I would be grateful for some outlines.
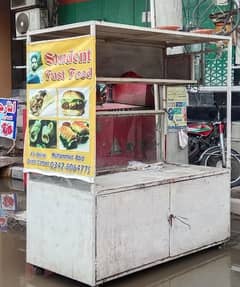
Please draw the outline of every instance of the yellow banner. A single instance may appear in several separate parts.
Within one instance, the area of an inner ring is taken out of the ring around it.
[[[49,175],[53,175],[81,179],[90,182],[94,182],[95,172],[95,145],[96,123],[96,71],[95,38],[90,36],[71,39],[56,40],[43,43],[30,43],[27,47],[27,127],[24,156],[24,166],[27,171],[36,172]]]

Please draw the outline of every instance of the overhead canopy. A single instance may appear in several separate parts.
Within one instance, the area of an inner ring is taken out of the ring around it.
[[[107,41],[116,41],[137,43],[142,44],[155,45],[165,47],[170,47],[202,43],[225,41],[230,39],[230,37],[217,35],[199,34],[195,33],[174,31],[140,27],[106,22],[92,21],[82,22],[74,24],[64,25],[40,30],[28,33],[32,41],[43,41],[55,39],[81,36],[95,33],[97,39]]]

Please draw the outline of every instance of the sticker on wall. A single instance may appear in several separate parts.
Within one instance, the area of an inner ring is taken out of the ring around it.
[[[171,130],[182,129],[186,128],[187,124],[187,91],[185,87],[181,87],[178,86],[174,87],[167,87],[167,103],[168,123],[168,129]]]

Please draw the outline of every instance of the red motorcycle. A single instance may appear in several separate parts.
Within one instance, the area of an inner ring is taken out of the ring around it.
[[[209,123],[194,123],[188,124],[187,129],[188,133],[189,161],[190,164],[197,164],[206,166],[217,167],[226,167],[226,158],[225,135],[225,125],[220,116],[220,111],[218,105],[216,105],[217,111],[217,120],[213,122]],[[236,151],[231,148],[231,187],[235,186],[240,185],[240,154]]]

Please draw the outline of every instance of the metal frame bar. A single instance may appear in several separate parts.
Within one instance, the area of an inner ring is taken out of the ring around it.
[[[158,113],[157,115],[156,113],[160,108],[160,99],[159,86],[156,84],[155,83],[153,87],[154,89],[154,104],[156,117],[155,115],[155,120],[156,128],[155,126],[156,132],[156,160],[159,161],[160,161],[162,156],[161,155],[161,119]],[[164,111],[163,112],[164,114]]]
[[[83,29],[85,28],[89,30],[89,33],[91,33],[91,26],[95,24],[96,37],[103,39],[107,36],[111,28],[116,35],[116,37],[112,37],[111,41],[112,40],[121,38],[122,34],[122,40],[130,42],[131,35],[133,39],[133,37],[136,33],[139,33],[137,39],[134,39],[137,42],[145,41],[146,42],[152,42],[153,40],[152,36],[154,36],[154,42],[165,42],[166,47],[170,47],[187,44],[202,43],[206,42],[229,41],[229,36],[214,35],[200,34],[188,32],[175,31],[158,29],[154,28],[149,28],[129,25],[123,24],[118,24],[109,22],[93,21],[88,21],[79,23],[63,25],[29,32],[29,36],[30,35],[34,41],[35,36],[42,38],[44,40],[46,40],[44,36],[48,35],[52,38],[71,37],[78,36],[81,28]],[[163,40],[166,36],[168,39]],[[64,35],[64,32],[69,33]],[[130,39],[126,36],[130,36]],[[127,32],[131,33],[128,35]]]
[[[227,168],[231,168],[231,118],[232,98],[232,88],[231,90],[232,84],[232,73],[231,69],[232,65],[232,40],[233,39],[229,38],[227,49],[228,49],[228,54],[227,73],[227,137],[226,141],[227,145],[227,159],[226,166]]]
[[[128,115],[132,116],[139,115],[155,115],[164,114],[165,112],[165,111],[158,108],[154,109],[156,110],[135,110],[123,111],[119,110],[115,111],[97,111],[96,115],[99,116],[114,116],[112,115],[119,116],[124,116]],[[158,92],[156,95],[156,98],[158,97],[159,98]],[[156,103],[158,100],[156,99]]]
[[[97,77],[97,82],[106,83],[116,84],[119,83],[119,84],[124,83],[134,83],[149,84],[153,84],[172,85],[182,85],[193,84],[197,84],[197,81],[191,80],[170,79],[164,79],[166,78],[161,79],[145,78],[128,78],[106,77]]]
[[[94,211],[95,216],[93,216],[92,223],[95,228],[93,228],[93,233],[92,235],[94,239],[92,242],[92,247],[94,251],[93,250],[92,259],[92,270],[94,270],[97,256],[96,252],[97,248],[96,249],[97,239],[97,232],[96,228],[97,224],[96,225],[97,217],[96,218],[97,211],[96,213],[97,208],[97,204],[96,191],[94,185],[94,183],[92,183],[91,185],[90,183],[90,188],[92,195],[95,199],[94,204],[92,207],[93,213]],[[90,36],[95,37],[96,35],[96,26],[95,24],[91,24],[90,27]],[[94,272],[92,272],[92,284],[95,285],[96,285],[96,280],[97,276],[96,271]],[[94,150],[95,156],[94,154],[95,161],[96,163],[96,152],[97,154],[96,147],[96,139],[94,142]],[[97,171],[96,164],[94,164],[94,177],[95,179],[97,175]],[[95,126],[96,124],[96,115],[95,117]],[[96,50],[96,45],[95,47],[95,52]]]

